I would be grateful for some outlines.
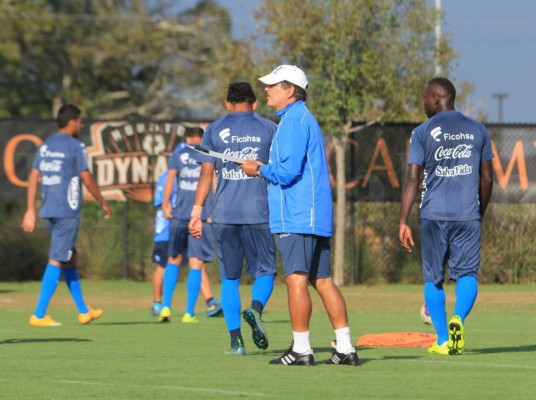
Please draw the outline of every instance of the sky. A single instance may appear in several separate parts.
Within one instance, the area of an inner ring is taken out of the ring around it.
[[[450,78],[457,82],[467,81],[473,85],[475,91],[469,98],[469,107],[462,110],[475,117],[478,111],[486,113],[489,122],[500,122],[499,103],[498,95],[502,97],[502,121],[510,123],[536,123],[536,99],[531,96],[536,93],[536,0],[440,0],[444,16],[442,27],[442,34],[447,37],[458,56],[454,62],[455,70]],[[233,36],[239,38],[245,35],[255,33],[256,23],[253,15],[262,0],[216,0],[219,4],[228,9],[233,21]],[[195,4],[195,0],[181,0],[181,5],[185,7]],[[428,0],[432,7],[436,0]]]

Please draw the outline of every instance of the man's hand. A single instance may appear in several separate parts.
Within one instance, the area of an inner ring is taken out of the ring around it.
[[[199,239],[202,235],[203,225],[201,218],[194,216],[192,216],[189,223],[189,229],[190,233],[195,239]]]
[[[172,206],[170,202],[168,201],[164,201],[164,202],[162,205],[162,210],[166,219],[171,219],[173,218],[172,213]]]
[[[400,243],[402,248],[409,253],[413,252],[412,251],[412,248],[414,245],[411,228],[406,224],[402,223],[400,223],[399,230],[399,237]]]
[[[244,162],[244,163],[240,165],[240,167],[247,176],[254,177],[256,173],[257,167],[260,165],[264,165],[260,162],[255,160],[248,160]]]
[[[107,220],[111,218],[112,214],[112,210],[109,204],[105,201],[101,204],[101,207],[105,214],[104,219]]]
[[[31,211],[29,210],[25,213],[22,224],[22,229],[26,232],[30,233],[34,231],[35,227],[36,220],[36,216],[35,211]]]

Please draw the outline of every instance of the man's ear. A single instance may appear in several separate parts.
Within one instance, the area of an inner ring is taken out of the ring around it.
[[[252,104],[252,110],[254,111],[256,110],[258,105],[258,101],[254,101]]]
[[[224,101],[225,106],[227,111],[230,112],[231,110],[231,103],[228,101]]]

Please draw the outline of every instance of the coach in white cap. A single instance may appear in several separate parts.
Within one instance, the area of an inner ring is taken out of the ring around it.
[[[330,252],[330,241],[333,225],[333,204],[327,162],[322,133],[318,124],[306,105],[307,77],[301,69],[292,65],[281,65],[268,74],[258,79],[265,84],[267,104],[275,109],[280,122],[271,146],[268,165],[252,160],[245,162],[241,167],[247,175],[266,179],[269,183],[268,196],[270,228],[276,239],[276,244],[281,256],[288,292],[288,301],[294,341],[288,351],[278,358],[271,360],[269,364],[290,365],[314,365],[314,358],[309,339],[309,324],[312,311],[312,305],[308,287],[309,281],[320,294],[335,332],[336,348],[326,363],[358,366],[358,357],[350,338],[350,332],[345,301],[331,277]]]

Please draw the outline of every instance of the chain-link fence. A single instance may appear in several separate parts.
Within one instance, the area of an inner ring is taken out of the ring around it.
[[[152,273],[151,253],[155,210],[150,201],[155,173],[166,168],[165,155],[180,139],[181,123],[169,123],[168,128],[137,124],[112,122],[108,124],[108,138],[122,139],[102,147],[100,155],[94,152],[92,168],[98,183],[112,193],[114,217],[105,221],[97,204],[89,201],[84,205],[78,241],[80,275],[100,279],[125,279],[146,280]],[[347,203],[345,261],[345,282],[349,284],[381,282],[420,282],[421,276],[419,220],[417,206],[412,213],[410,223],[414,229],[416,247],[412,255],[400,251],[398,239],[399,201],[405,167],[405,153],[413,124],[385,124],[368,127],[352,137],[347,151]],[[481,281],[507,283],[536,282],[536,252],[533,245],[536,234],[536,125],[490,125],[489,130],[493,141],[495,182],[494,193],[483,224]],[[24,183],[35,148],[41,138],[54,131],[52,121],[34,121],[31,127],[21,126],[21,121],[0,121],[0,146],[3,169],[0,176],[0,280],[40,279],[47,258],[49,238],[41,221],[33,234],[25,234],[20,227],[26,203]],[[100,122],[99,131],[92,130],[81,137],[91,150],[99,144],[97,133],[104,132]],[[129,167],[114,171],[114,157],[130,158]],[[141,147],[128,150],[123,142],[136,134]],[[207,268],[213,280],[218,279],[215,264]],[[20,132],[42,132],[37,135],[20,138]],[[164,148],[151,154],[156,144]],[[150,140],[140,133],[151,132]]]

